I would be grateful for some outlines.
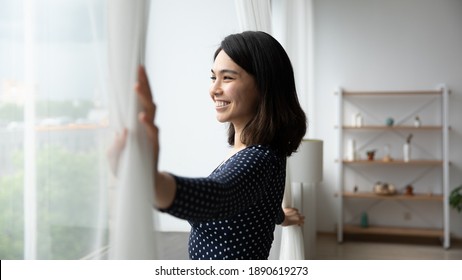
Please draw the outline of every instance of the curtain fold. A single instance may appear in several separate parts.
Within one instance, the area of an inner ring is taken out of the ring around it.
[[[273,35],[283,46],[287,52],[291,60],[293,66],[297,90],[300,103],[306,114],[309,121],[308,137],[314,132],[315,123],[311,121],[314,103],[313,84],[313,0],[272,0],[272,19]]]
[[[153,205],[153,163],[152,148],[148,142],[143,128],[136,118],[139,107],[133,88],[137,78],[137,66],[144,63],[146,36],[146,31],[148,22],[149,0],[110,0],[108,4],[109,74],[111,121],[114,125],[115,130],[120,132],[123,128],[127,128],[129,132],[127,142],[120,161],[115,194],[114,209],[112,209],[114,216],[111,226],[109,259],[156,259],[157,254],[154,228]]]
[[[282,227],[280,246],[279,260],[301,260],[305,259],[304,252],[304,242],[303,238],[302,227],[294,225],[292,226]],[[283,201],[282,205],[284,208],[289,207],[293,207],[301,209],[301,201],[302,190],[300,184],[291,183],[289,168],[290,168],[289,163],[287,163],[286,172],[286,182]]]
[[[267,33],[271,34],[271,0],[235,0],[235,5],[237,13],[239,25],[241,31],[245,31],[249,30],[256,31],[263,31]]]

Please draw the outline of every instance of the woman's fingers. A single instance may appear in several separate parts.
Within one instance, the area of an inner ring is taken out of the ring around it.
[[[142,122],[145,127],[147,133],[150,139],[155,140],[158,138],[158,130],[157,126],[153,123],[153,121],[149,115],[144,112],[140,112],[138,116],[138,117],[141,123]]]
[[[282,225],[284,226],[297,225],[303,225],[305,217],[299,213],[298,209],[294,208],[284,208],[283,210],[285,214],[285,219]]]
[[[138,75],[137,82],[135,86],[135,90],[141,105],[142,109],[138,116],[139,120],[145,125],[147,132],[150,138],[154,140],[157,136],[157,128],[154,124],[155,115],[156,111],[156,106],[153,101],[150,87],[147,75],[145,70],[143,66],[138,66]]]
[[[288,208],[284,208],[283,210],[286,215],[290,215],[298,212],[298,209],[297,208],[287,207]]]
[[[128,130],[125,128],[120,135],[118,132],[117,132],[113,142],[111,146],[108,150],[107,152],[107,156],[109,163],[110,168],[114,175],[117,175],[117,171],[121,154],[125,147],[127,139],[128,134]]]
[[[155,116],[156,108],[155,104],[153,103],[151,90],[146,72],[143,66],[139,66],[138,71],[138,75],[137,82],[135,86],[135,90],[138,96],[140,103],[142,107],[142,111],[146,114],[146,118],[148,118],[151,122],[154,121]]]
[[[155,123],[156,106],[153,101],[152,96],[151,90],[146,72],[143,66],[139,66],[138,73],[137,82],[135,86],[135,92],[137,93],[138,99],[141,105],[141,111],[138,115],[139,121],[144,125],[147,135],[152,143],[154,150],[154,168],[157,173],[157,165],[159,150],[159,140],[158,129]]]
[[[117,133],[116,136],[116,143],[118,151],[120,151],[121,152],[124,148],[126,143],[128,132],[127,128],[124,128],[121,134]]]

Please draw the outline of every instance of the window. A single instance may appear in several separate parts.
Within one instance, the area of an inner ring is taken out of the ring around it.
[[[107,104],[105,80],[106,68],[105,0],[53,0],[33,1],[3,0],[0,14],[0,259],[79,259],[94,251],[107,242],[107,169],[104,156],[108,122]]]

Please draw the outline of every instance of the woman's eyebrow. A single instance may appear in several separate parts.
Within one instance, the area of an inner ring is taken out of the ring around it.
[[[219,71],[221,73],[219,74],[224,74],[228,73],[233,74],[237,74],[235,75],[240,74],[237,71],[229,69],[223,69]],[[215,73],[213,69],[212,68],[211,71],[214,75]]]

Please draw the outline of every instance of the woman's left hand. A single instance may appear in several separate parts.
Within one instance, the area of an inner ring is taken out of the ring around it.
[[[109,164],[110,169],[115,177],[116,176],[117,176],[118,167],[121,155],[125,147],[127,139],[128,132],[127,129],[123,129],[122,133],[116,133],[116,135],[113,141],[113,142],[107,151],[107,157]]]
[[[306,218],[302,215],[301,214],[298,209],[294,208],[283,208],[283,209],[285,216],[283,223],[280,225],[284,226],[299,225],[299,226],[304,224],[304,219]]]

